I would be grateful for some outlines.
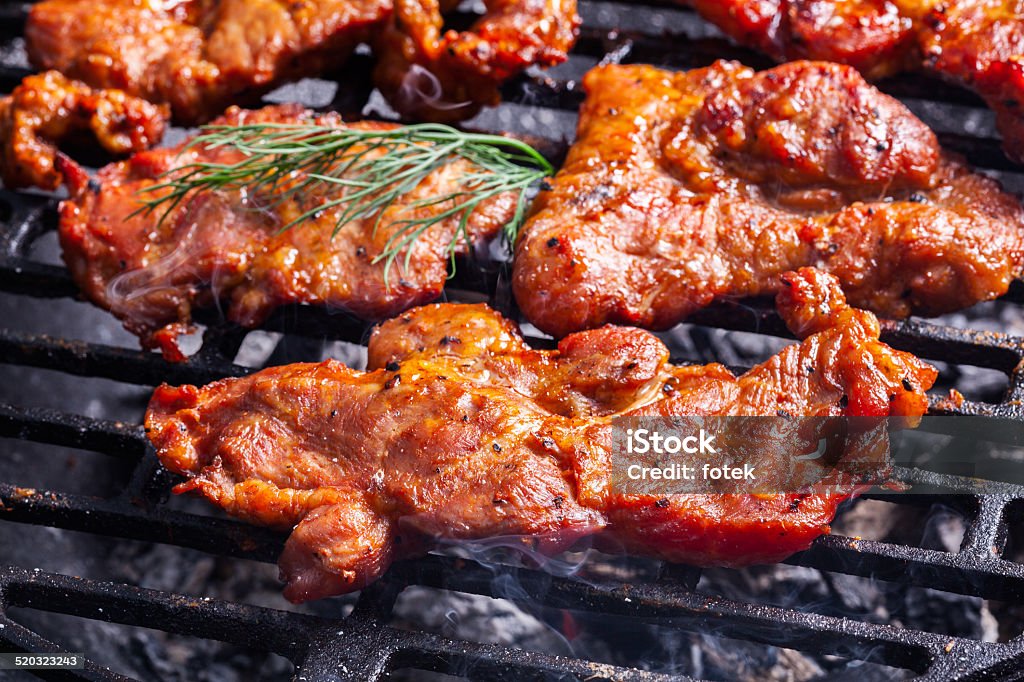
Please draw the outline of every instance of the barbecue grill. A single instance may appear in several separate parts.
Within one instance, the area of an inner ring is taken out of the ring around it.
[[[501,567],[520,587],[513,596],[494,593],[494,564],[437,554],[396,564],[381,581],[360,593],[350,615],[327,617],[8,566],[0,551],[0,652],[58,652],[63,648],[20,624],[10,614],[11,609],[35,609],[221,641],[280,655],[295,663],[295,680],[379,680],[398,669],[447,672],[474,679],[662,680],[678,676],[496,645],[456,640],[429,632],[397,628],[390,624],[396,600],[409,585],[503,598],[631,622],[645,622],[742,641],[875,662],[910,671],[930,680],[1024,678],[1024,637],[996,643],[813,612],[713,596],[696,589],[700,569],[665,565],[653,576],[581,579],[514,565]],[[125,463],[131,474],[113,497],[21,487],[0,480],[0,522],[44,525],[134,541],[157,542],[232,558],[274,562],[284,537],[266,529],[180,509],[166,501],[172,477],[160,468],[140,425],[15,404],[0,404],[0,437],[97,452]],[[980,495],[976,481],[914,469],[899,469],[898,478],[912,484],[937,484],[961,493],[955,496],[914,495],[888,499],[900,505],[931,505],[939,500],[965,516],[965,534],[958,552],[950,552],[835,535],[823,537],[787,564],[1010,602],[1024,599],[1024,566],[1004,556],[1010,526],[1024,522],[1024,486],[994,483]],[[583,1],[584,31],[569,63],[550,72],[522,78],[504,87],[505,105],[474,120],[473,125],[538,134],[521,121],[570,120],[582,97],[574,79],[597,61],[646,62],[678,68],[703,66],[718,58],[736,58],[755,66],[767,65],[763,58],[730,45],[691,13],[665,5],[642,6]],[[0,362],[139,385],[200,383],[254,371],[235,362],[249,332],[208,317],[201,349],[184,364],[168,364],[155,354],[124,347],[0,329]],[[932,413],[1005,417],[1024,421],[1024,338],[909,319],[884,325],[884,341],[934,361],[993,370],[1009,377],[1004,396],[990,401],[935,402]],[[65,269],[36,259],[37,244],[54,230],[56,199],[42,194],[0,192],[0,290],[37,301],[78,295]],[[958,129],[940,133],[942,142],[982,168],[992,170],[1012,189],[1024,189],[1024,174],[1006,159],[987,130],[980,100],[968,93],[915,76],[888,80],[882,88],[911,102],[915,109],[981,119],[980,135]],[[341,315],[301,308],[277,313],[263,329],[284,334],[280,343],[330,339],[359,344],[366,341],[367,325]],[[719,305],[693,319],[695,336],[719,329],[787,336],[769,306]],[[27,4],[0,7],[0,89],[7,92],[28,72],[19,44]],[[500,269],[464,269],[447,295],[454,300],[490,300],[508,310],[507,275]],[[357,54],[341,74],[332,105],[346,113],[361,112],[371,97],[366,56]],[[51,679],[130,680],[90,661],[83,670],[45,672]],[[556,159],[565,144],[557,135],[538,143]],[[1024,292],[1017,286],[996,306],[1024,304]],[[330,99],[330,82],[306,84]],[[677,346],[679,360],[704,360]],[[471,7],[452,21],[468,21]]]

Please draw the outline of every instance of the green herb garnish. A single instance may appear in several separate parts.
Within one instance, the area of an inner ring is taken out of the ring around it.
[[[454,271],[454,258],[460,238],[468,241],[468,217],[478,205],[505,192],[517,192],[516,211],[502,231],[509,245],[514,243],[525,214],[529,189],[555,170],[539,152],[520,140],[494,135],[469,133],[441,124],[419,124],[376,130],[308,124],[257,123],[251,125],[206,125],[187,147],[232,148],[244,155],[237,163],[192,162],[163,173],[160,182],[143,189],[142,193],[163,192],[160,196],[143,200],[142,212],[161,211],[161,221],[191,193],[203,190],[237,189],[257,199],[260,208],[271,208],[298,195],[328,188],[340,190],[334,198],[309,210],[282,227],[284,231],[325,210],[341,206],[334,233],[350,221],[375,217],[374,231],[379,226],[383,211],[419,185],[429,174],[460,158],[469,162],[468,170],[455,180],[458,190],[412,202],[404,208],[410,212],[433,205],[444,209],[427,217],[398,218],[394,223],[395,230],[374,262],[385,261],[384,281],[397,257],[430,227],[455,215],[460,219],[446,250]],[[412,250],[408,250],[402,267],[407,267]]]

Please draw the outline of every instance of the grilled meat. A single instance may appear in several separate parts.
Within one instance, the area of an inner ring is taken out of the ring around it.
[[[83,83],[69,80],[57,72],[51,71],[27,77],[9,96],[0,99],[0,142],[2,146],[0,157],[0,177],[8,189],[33,186],[55,191],[62,183],[64,178],[56,167],[57,144],[88,132],[109,153],[118,155],[145,150],[160,140],[165,127],[166,109],[116,90],[93,90]]]
[[[135,0],[46,0],[32,6],[26,27],[27,48],[32,63],[39,68],[54,69],[98,87],[119,88],[152,101],[171,104],[175,119],[188,124],[209,120],[244,95],[255,95],[277,83],[305,75],[318,73],[340,65],[389,15],[392,7],[387,0],[306,0],[284,3],[267,0],[224,0],[220,2]]]
[[[45,0],[33,6],[25,31],[30,60],[39,68],[54,69],[98,87],[115,87],[156,102],[170,104],[176,120],[188,124],[207,121],[244,97],[250,100],[279,83],[339,67],[358,45],[383,32],[377,46],[385,63],[377,72],[386,90],[397,96],[396,104],[412,107],[408,113],[424,114],[433,109],[447,118],[472,115],[481,104],[494,104],[498,82],[534,64],[547,65],[565,60],[565,50],[574,42],[578,20],[575,0],[536,2],[495,0],[486,16],[468,33],[439,36],[441,9],[450,9],[455,2],[417,4],[404,0],[396,13],[408,24],[392,21],[392,0],[303,0],[283,3],[270,0],[223,0],[219,2],[135,0]],[[424,77],[443,85],[432,108],[413,96]],[[444,108],[439,102],[455,98],[473,103],[459,109]]]
[[[91,182],[81,170],[71,169],[71,198],[61,204],[59,234],[65,260],[77,284],[91,301],[114,312],[147,348],[160,348],[168,359],[182,360],[176,337],[190,329],[193,309],[220,304],[229,320],[248,326],[259,324],[275,307],[292,303],[313,303],[336,307],[367,319],[380,319],[437,298],[447,278],[447,248],[458,226],[459,214],[439,221],[403,250],[385,282],[385,262],[377,259],[402,220],[435,216],[447,207],[436,205],[410,207],[416,201],[450,193],[466,171],[468,162],[460,161],[443,166],[384,210],[378,226],[375,218],[351,220],[334,233],[343,206],[327,207],[289,230],[280,229],[299,216],[329,202],[340,190],[325,186],[322,193],[295,193],[286,198],[255,196],[241,190],[195,191],[167,214],[138,212],[155,194],[140,195],[140,191],[163,181],[160,174],[199,161],[231,164],[242,158],[235,148],[185,148],[185,143],[175,149],[152,150],[104,168]],[[226,124],[309,122],[325,125],[346,125],[335,114],[317,115],[291,104],[252,111],[233,109],[220,121]],[[467,224],[468,239],[476,243],[493,237],[514,214],[516,199],[510,192],[483,202],[472,211]],[[349,124],[360,128],[390,128],[390,124],[365,122]],[[458,239],[461,253],[467,246]]]
[[[877,78],[910,69],[922,69],[977,91],[995,111],[1008,156],[1024,162],[1024,22],[1024,10],[1017,0],[958,0],[939,2],[935,0],[683,0],[737,41],[760,50],[777,60],[817,59],[841,62],[856,67],[868,78]]]
[[[915,28],[910,10],[926,3],[882,0],[682,0],[739,43],[755,48],[779,61],[807,59],[839,62],[854,66],[870,79],[895,73],[914,66],[919,60]],[[917,7],[916,15],[923,14],[923,7]]]
[[[513,287],[520,307],[533,324],[557,336],[611,322],[665,329],[717,299],[762,295],[778,291],[779,273],[810,264],[835,274],[853,304],[893,317],[951,311],[1003,294],[1024,264],[1024,213],[1017,200],[940,149],[932,132],[898,102],[869,86],[851,66],[799,61],[758,73],[735,63],[719,62],[705,69],[675,74],[646,66],[602,66],[587,73],[576,142],[548,191],[541,192],[524,227],[514,260]]]
[[[375,51],[381,56],[375,74],[378,86],[398,110],[410,116],[435,120],[460,120],[475,114],[482,105],[494,105],[500,101],[499,84],[532,65],[550,66],[565,61],[568,51],[574,43],[579,22],[575,0],[488,0],[488,13],[466,32],[444,31],[437,0],[398,0],[388,26],[374,38]]]
[[[199,492],[231,514],[258,524],[293,530],[279,561],[289,600],[301,601],[359,589],[373,581],[397,558],[418,554],[439,541],[481,541],[498,536],[526,536],[524,545],[552,554],[591,534],[602,548],[706,565],[737,565],[780,560],[827,531],[838,504],[859,490],[856,481],[816,493],[651,495],[626,493],[612,485],[612,417],[643,415],[822,415],[919,416],[928,408],[925,392],[937,377],[933,368],[878,341],[878,321],[869,313],[848,307],[833,277],[808,269],[786,275],[778,301],[781,314],[804,340],[737,378],[720,365],[682,367],[669,364],[667,348],[652,334],[635,328],[606,327],[569,336],[553,352],[528,349],[512,324],[484,306],[442,304],[417,309],[380,325],[369,342],[368,372],[354,371],[335,361],[270,368],[245,378],[224,380],[202,388],[161,386],[152,397],[146,419],[147,431],[164,466],[190,479],[175,490]],[[799,444],[786,438],[788,458],[796,448],[817,446],[816,437]]]
[[[935,3],[935,7],[925,15],[921,25],[921,45],[925,68],[974,90],[983,97],[996,114],[1005,152],[1017,162],[1024,162],[1024,6],[1012,0],[959,0],[955,2]]]

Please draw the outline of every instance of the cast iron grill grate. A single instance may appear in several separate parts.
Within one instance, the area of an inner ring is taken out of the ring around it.
[[[380,582],[361,593],[353,613],[343,619],[331,619],[10,567],[0,567],[0,650],[54,652],[59,647],[13,621],[6,611],[16,606],[148,627],[273,651],[296,663],[296,680],[376,680],[401,667],[443,671],[468,668],[473,679],[587,679],[656,680],[676,677],[394,628],[386,624],[399,593],[411,584],[490,596],[492,570],[473,561],[435,555],[396,564]],[[694,591],[699,569],[666,568],[656,581],[579,581],[524,568],[508,567],[533,603],[644,621],[765,644],[871,660],[916,671],[928,679],[1012,677],[1024,666],[1024,639],[992,643],[708,596]],[[112,499],[19,487],[0,481],[0,519],[180,546],[232,557],[274,562],[284,540],[279,534],[233,521],[172,510],[164,505],[169,484],[138,426],[43,409],[0,404],[0,436],[94,451],[130,462],[134,470],[128,485]],[[961,548],[955,553],[834,536],[824,537],[789,563],[994,599],[1019,602],[1024,596],[1024,565],[1003,558],[1008,523],[1020,523],[1024,486],[994,483],[981,496],[974,481],[907,468],[899,476],[909,483],[935,483],[960,492],[956,505],[969,519]],[[0,362],[139,384],[200,383],[253,371],[233,362],[248,332],[211,320],[201,350],[185,364],[171,365],[151,353],[0,328]],[[995,404],[967,401],[957,408],[935,405],[934,412],[1022,419],[1024,340],[996,333],[972,331],[912,320],[885,325],[885,341],[930,359],[997,370],[1010,377],[1005,397]],[[32,259],[32,245],[54,229],[56,199],[36,193],[0,193],[0,291],[43,299],[78,295],[65,269]],[[577,59],[652,62],[682,68],[704,65],[719,57],[735,57],[756,65],[764,61],[713,36],[682,40],[683,35],[705,36],[698,19],[682,10],[647,8],[647,13],[668,13],[675,32],[609,30],[588,21],[575,54]],[[362,322],[300,308],[273,317],[265,328],[289,334],[362,343],[368,329]],[[572,112],[582,99],[573,81],[556,76],[519,79],[505,88],[506,101],[514,105]],[[10,90],[27,71],[14,50],[27,5],[17,2],[0,7],[0,89]],[[700,314],[698,325],[786,335],[777,318],[768,310],[721,306]],[[910,77],[885,84],[897,96],[933,101],[943,106],[980,106],[971,94]],[[993,139],[946,133],[942,141],[985,169],[1013,171]],[[361,110],[370,89],[348,90],[350,82],[365,82],[365,61],[358,56],[341,80],[343,104]],[[486,273],[458,282],[450,296],[486,297],[494,295],[496,275]],[[85,670],[51,674],[52,679],[127,680],[91,662]],[[592,2],[584,5],[585,13],[599,18],[606,10],[621,18],[626,6]],[[931,505],[930,496],[907,496],[900,503]],[[1004,299],[1017,304],[1022,298],[1017,289]]]

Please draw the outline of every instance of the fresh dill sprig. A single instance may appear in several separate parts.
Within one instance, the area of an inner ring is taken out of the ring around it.
[[[392,223],[394,230],[374,262],[385,261],[384,278],[387,283],[389,270],[403,250],[407,251],[402,266],[408,267],[412,243],[438,222],[457,216],[459,222],[446,250],[454,273],[456,251],[460,239],[469,242],[468,221],[475,207],[507,191],[517,193],[514,215],[502,230],[509,244],[514,243],[525,214],[529,189],[554,171],[549,162],[531,146],[514,138],[465,132],[442,124],[420,124],[378,129],[327,126],[310,123],[258,123],[241,125],[207,125],[185,148],[232,148],[242,154],[236,163],[193,161],[163,173],[159,182],[140,191],[159,195],[143,199],[139,212],[159,212],[161,221],[188,197],[198,191],[232,189],[244,192],[261,208],[270,209],[297,196],[315,196],[310,193],[331,188],[330,198],[289,221],[281,230],[289,229],[325,210],[340,207],[334,234],[350,221],[374,218],[374,232],[379,227],[384,211],[417,187],[427,176],[459,158],[469,162],[465,171],[454,180],[455,190],[408,203]],[[415,217],[422,209],[434,207],[426,217]]]

